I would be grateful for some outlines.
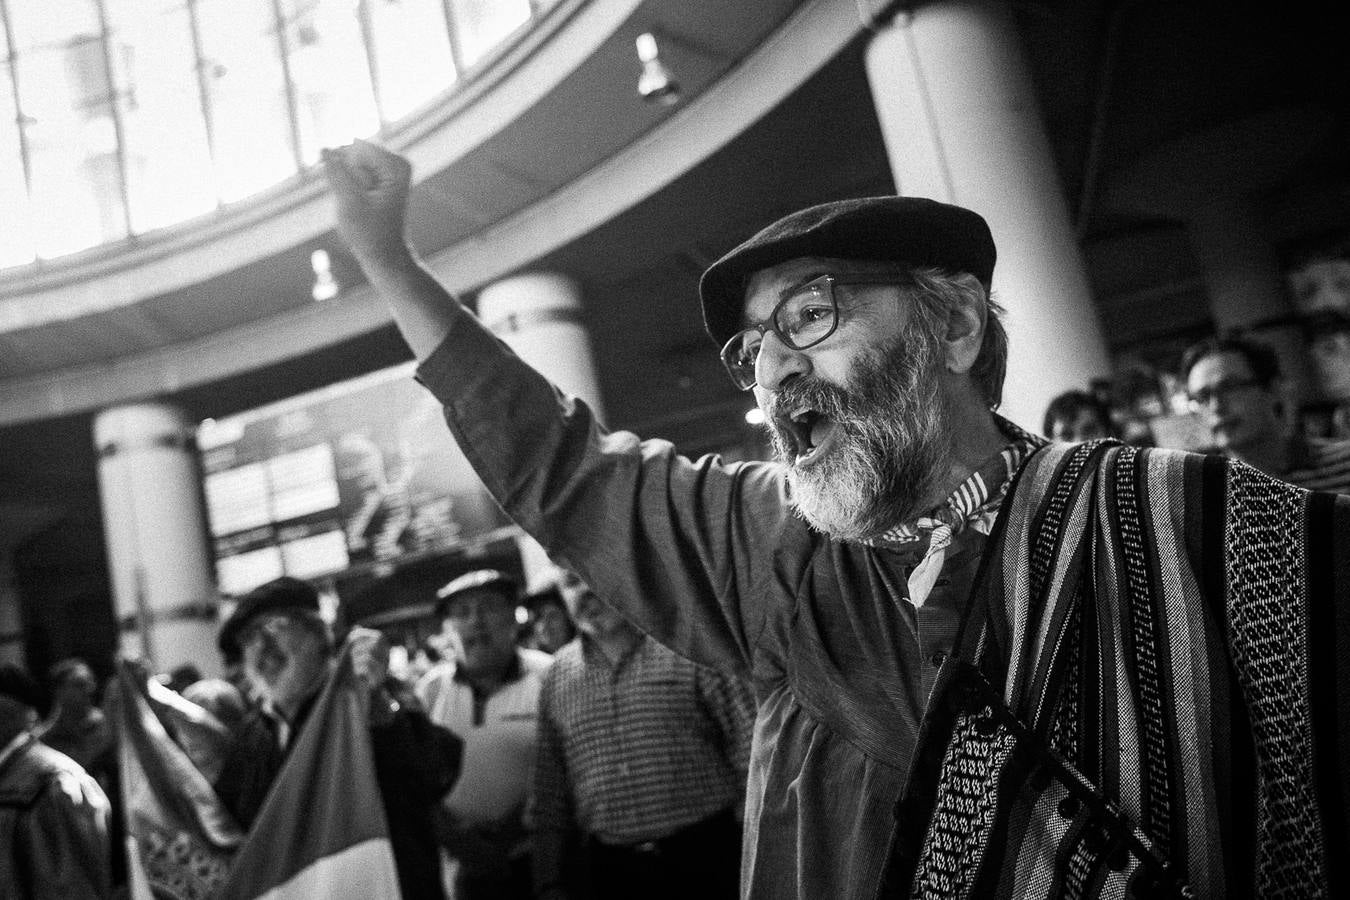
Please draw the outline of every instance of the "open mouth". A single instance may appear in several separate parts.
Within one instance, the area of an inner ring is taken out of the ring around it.
[[[816,409],[809,407],[800,407],[787,415],[778,417],[779,431],[789,439],[785,442],[790,444],[794,465],[799,467],[811,464],[822,456],[835,431],[835,423]]]

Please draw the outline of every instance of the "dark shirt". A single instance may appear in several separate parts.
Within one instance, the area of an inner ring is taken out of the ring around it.
[[[102,710],[93,707],[77,723],[61,716],[43,723],[34,733],[44,744],[68,756],[96,778],[112,764],[112,732]]]
[[[442,401],[450,429],[491,492],[511,517],[544,546],[552,559],[573,569],[647,634],[693,662],[752,679],[758,706],[746,804],[742,891],[750,898],[872,898],[877,893],[895,825],[894,815],[934,677],[956,630],[982,553],[984,535],[966,528],[947,551],[938,579],[921,606],[911,601],[908,580],[925,555],[922,546],[895,548],[837,542],[813,530],[793,511],[781,466],[759,463],[724,464],[713,455],[694,462],[679,456],[669,443],[605,430],[585,405],[563,395],[472,320],[464,320],[418,371],[419,378]]]
[[[390,832],[392,850],[404,900],[444,900],[439,855],[431,818],[438,802],[452,788],[459,772],[462,743],[452,733],[431,723],[423,712],[401,704],[388,723],[370,728],[376,776]],[[215,786],[218,796],[243,827],[249,829],[261,810],[271,786],[308,719],[318,694],[300,707],[286,748],[279,745],[277,721],[260,710],[252,710],[241,723],[234,748],[227,758]]]
[[[109,802],[95,781],[70,758],[27,736],[0,748],[0,899],[9,900],[54,900],[58,898],[102,898],[109,895],[111,853],[108,838]]]

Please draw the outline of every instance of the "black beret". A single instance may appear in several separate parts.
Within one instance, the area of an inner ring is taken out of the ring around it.
[[[217,646],[227,660],[237,658],[242,650],[239,644],[239,634],[251,620],[262,613],[286,609],[299,609],[319,612],[320,608],[318,593],[309,583],[289,576],[283,576],[254,588],[239,599],[234,610],[223,624],[217,638]]]
[[[746,278],[760,270],[797,258],[810,256],[899,263],[914,267],[931,266],[975,276],[989,290],[997,252],[988,226],[982,216],[968,209],[924,198],[887,196],[843,200],[810,207],[791,214],[770,225],[719,259],[701,275],[700,293],[706,329],[719,347],[741,328]]]
[[[436,616],[444,618],[453,599],[468,592],[481,590],[495,593],[512,604],[519,602],[520,586],[516,579],[501,571],[492,569],[470,571],[455,578],[437,591]]]
[[[43,695],[37,683],[25,670],[11,663],[0,664],[0,696],[9,698],[36,710],[43,709]]]

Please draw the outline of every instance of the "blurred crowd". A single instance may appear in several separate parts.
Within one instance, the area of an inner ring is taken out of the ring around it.
[[[1227,455],[1280,479],[1308,489],[1344,493],[1350,490],[1350,399],[1296,404],[1275,348],[1253,335],[1233,334],[1207,338],[1188,347],[1181,356],[1177,373],[1135,369],[1056,396],[1047,407],[1041,432],[1052,440],[1070,443],[1112,438],[1137,446],[1156,446]],[[1309,328],[1310,354],[1317,359],[1318,342],[1350,335],[1350,318],[1323,312]],[[1324,385],[1335,382],[1335,370],[1328,358],[1322,358],[1317,372]],[[1350,354],[1341,361],[1350,370]]]
[[[571,573],[561,570],[545,589],[526,595],[516,577],[486,568],[456,577],[438,591],[433,604],[440,630],[392,667],[388,640],[376,631],[354,626],[338,639],[309,583],[280,578],[242,596],[218,633],[222,677],[206,677],[191,663],[152,676],[141,663],[149,706],[168,711],[189,703],[219,738],[210,756],[165,716],[165,725],[207,777],[218,799],[245,834],[259,822],[273,784],[306,725],[342,651],[372,693],[369,722],[375,769],[402,898],[615,898],[635,895],[736,897],[745,783],[754,710],[747,683],[691,664],[638,632]],[[100,684],[88,662],[70,658],[52,666],[41,683],[13,663],[0,668],[0,897],[68,898],[137,896],[131,869],[151,867],[150,881],[165,878],[162,861],[134,859],[138,842],[126,840],[129,820],[145,820],[143,790],[123,790],[119,777],[118,678]],[[194,896],[210,896],[216,884],[202,876]]]

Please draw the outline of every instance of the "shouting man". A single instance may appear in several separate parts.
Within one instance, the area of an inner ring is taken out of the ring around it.
[[[1346,879],[1344,807],[1350,798],[1345,712],[1336,699],[1350,694],[1350,602],[1350,553],[1350,499],[1311,495],[1222,457],[1145,450],[1103,442],[1047,446],[997,415],[1008,344],[991,291],[996,252],[989,228],[976,212],[924,199],[890,197],[840,201],[794,213],[752,236],[702,275],[703,317],[733,381],[754,393],[772,432],[778,461],[728,465],[713,456],[690,462],[667,443],[606,430],[584,404],[559,392],[494,339],[420,264],[405,238],[408,162],[364,141],[324,155],[338,203],[338,228],[419,358],[419,379],[441,400],[452,432],[510,516],[645,632],[691,660],[753,679],[758,705],[746,801],[741,891],[746,897],[1073,896],[1328,895]]]

